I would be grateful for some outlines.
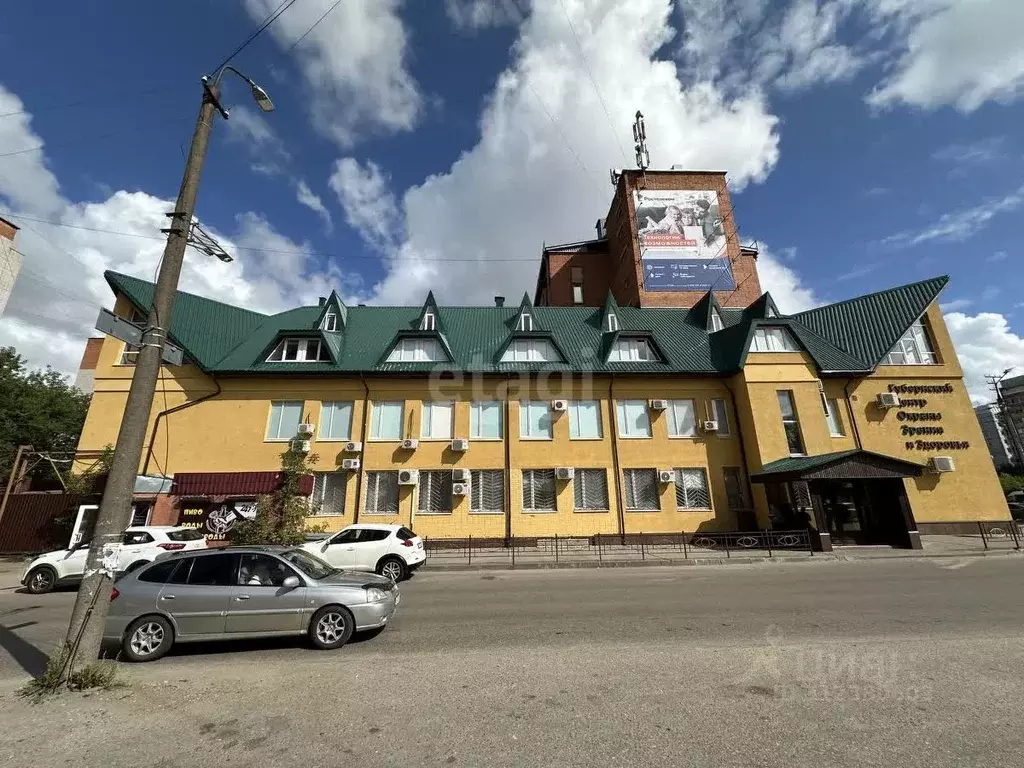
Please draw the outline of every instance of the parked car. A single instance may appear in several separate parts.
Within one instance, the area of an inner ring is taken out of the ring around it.
[[[1019,522],[1024,522],[1024,503],[1015,501],[1008,502],[1008,506],[1012,519]]]
[[[375,572],[398,582],[408,577],[411,572],[423,565],[426,558],[423,541],[410,529],[401,525],[381,524],[353,524],[324,540],[305,543],[302,548],[339,569]]]
[[[118,573],[129,572],[153,561],[160,555],[169,552],[207,548],[207,543],[202,533],[193,528],[166,526],[138,526],[127,528],[123,533],[119,549],[117,569]],[[71,549],[52,551],[39,556],[30,561],[20,582],[33,594],[49,592],[57,586],[80,583],[84,573],[90,542],[84,542]]]
[[[302,549],[282,547],[231,547],[219,550],[174,553],[146,567],[127,574],[115,583],[104,631],[104,642],[119,645],[124,657],[133,661],[150,661],[161,657],[176,643],[271,636],[306,635],[316,648],[333,650],[344,645],[354,632],[384,627],[394,614],[401,598],[396,583],[378,575],[340,571]]]

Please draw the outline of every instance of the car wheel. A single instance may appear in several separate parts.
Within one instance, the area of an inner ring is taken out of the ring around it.
[[[167,653],[173,643],[173,630],[169,622],[161,616],[152,615],[139,618],[131,624],[125,633],[122,643],[122,650],[126,658],[134,662],[144,662],[158,659]]]
[[[29,592],[33,594],[42,594],[52,591],[57,581],[57,576],[56,572],[52,567],[46,566],[41,566],[32,570],[28,575],[26,581],[26,585]]]
[[[310,622],[309,631],[310,640],[315,647],[324,650],[332,650],[342,647],[351,637],[355,628],[355,623],[352,615],[344,606],[324,606],[314,614]]]
[[[393,556],[382,559],[378,564],[377,569],[377,573],[390,579],[396,583],[406,578],[407,568],[404,562],[399,558]]]

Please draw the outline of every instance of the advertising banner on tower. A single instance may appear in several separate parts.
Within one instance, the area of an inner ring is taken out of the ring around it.
[[[736,287],[726,247],[726,238],[717,192],[705,190],[635,190],[634,197],[640,253],[646,291],[706,290],[731,290]]]

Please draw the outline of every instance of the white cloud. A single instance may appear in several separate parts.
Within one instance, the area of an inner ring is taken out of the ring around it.
[[[933,153],[932,157],[937,160],[957,165],[986,163],[1004,158],[1005,136],[994,136],[967,143],[955,143],[944,147]]]
[[[382,253],[388,254],[396,248],[404,236],[402,216],[395,198],[390,189],[388,180],[377,165],[371,161],[361,164],[355,158],[348,157],[337,160],[328,184],[336,194],[345,212],[347,222],[369,244]]]
[[[302,205],[308,208],[320,216],[324,223],[327,233],[331,232],[333,228],[333,222],[330,214],[319,196],[312,191],[304,179],[297,179],[295,182],[297,201]]]
[[[432,287],[442,302],[488,303],[494,294],[517,295],[534,289],[541,243],[576,240],[591,235],[595,220],[606,213],[613,191],[607,180],[607,167],[623,163],[619,139],[630,137],[633,115],[638,108],[645,113],[653,168],[679,163],[687,167],[728,169],[735,189],[765,178],[778,160],[777,121],[757,91],[729,97],[709,83],[682,84],[675,62],[658,57],[664,45],[673,39],[672,0],[637,0],[628,4],[603,0],[566,0],[564,6],[616,128],[610,126],[560,3],[537,4],[520,29],[513,63],[499,75],[480,120],[481,135],[477,144],[463,153],[448,170],[407,191],[400,203],[408,238],[396,249],[386,278],[376,290],[376,301],[418,303]],[[380,242],[380,226],[364,223],[371,242]],[[390,212],[376,218],[389,233],[394,228]],[[342,160],[350,174],[359,166],[352,160]],[[460,259],[458,263],[439,264],[438,258]]]
[[[445,12],[457,29],[473,31],[484,28],[500,26],[507,24],[520,22],[525,17],[528,10],[529,0],[445,0]]]
[[[345,0],[331,10],[334,0],[303,0],[288,9],[269,29],[279,46],[287,49],[309,31],[293,50],[304,78],[314,127],[346,148],[367,135],[405,131],[413,127],[421,113],[424,100],[408,68],[408,35],[399,14],[401,0]],[[263,21],[279,4],[279,0],[242,0],[253,20]]]
[[[1005,260],[1008,256],[1007,252],[1003,250],[1000,250],[987,257],[986,260],[988,262],[997,262]]]
[[[8,206],[40,216],[47,216],[60,209],[62,205],[57,179],[47,166],[43,151],[29,151],[0,158],[0,197]],[[43,140],[31,127],[31,115],[23,111],[24,104],[17,96],[0,85],[0,114],[6,115],[0,119],[0,154],[43,146]]]
[[[1024,4],[1017,0],[871,0],[879,23],[888,23],[907,32],[895,69],[869,96],[869,103],[880,106],[902,103],[927,109],[951,104],[963,112],[971,112],[989,100],[1008,102],[1020,96],[1024,82],[1024,38],[1020,32],[1024,27]]]
[[[770,293],[781,314],[795,314],[815,307],[821,304],[811,288],[805,285],[796,271],[785,264],[770,250],[762,243],[757,263],[758,274],[762,290]],[[783,249],[783,254],[792,249]]]
[[[906,230],[886,237],[882,243],[896,247],[910,247],[930,242],[965,241],[986,227],[991,220],[1001,214],[1015,210],[1024,204],[1024,184],[1015,190],[1001,197],[968,208],[958,209],[945,213],[936,221],[921,229]]]
[[[945,319],[965,374],[965,384],[976,404],[991,401],[991,393],[984,379],[985,374],[998,374],[1010,367],[1019,368],[1024,367],[1024,340],[1010,329],[1008,321],[1003,315],[995,313],[981,313],[972,317],[959,312],[945,313]]]
[[[957,312],[971,306],[974,300],[963,298],[959,299],[955,299],[948,302],[944,302],[940,304],[940,309],[945,313]]]

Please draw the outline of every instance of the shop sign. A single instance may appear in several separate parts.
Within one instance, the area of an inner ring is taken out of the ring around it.
[[[901,435],[905,437],[943,437],[946,431],[942,424],[943,414],[938,405],[930,404],[929,399],[924,397],[904,397],[904,395],[939,395],[950,394],[955,391],[951,383],[930,385],[906,384],[890,384],[887,390],[900,396],[900,405],[895,418],[900,424]],[[950,439],[933,440],[905,440],[905,449],[926,451],[939,450],[966,450],[970,448],[970,441]]]
[[[182,502],[182,507],[179,526],[200,529],[208,541],[226,541],[230,539],[230,533],[239,520],[255,518],[257,506],[255,499],[234,499],[223,501],[213,501],[209,499],[187,499]]]

